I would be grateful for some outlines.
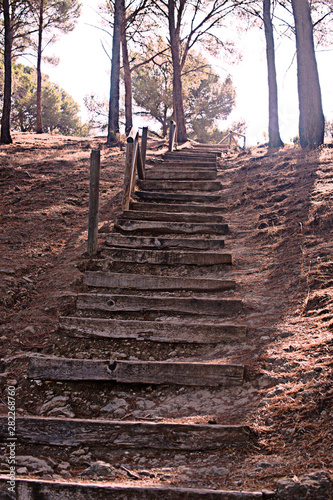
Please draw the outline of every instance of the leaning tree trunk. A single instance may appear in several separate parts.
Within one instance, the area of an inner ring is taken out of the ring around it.
[[[9,0],[3,0],[2,5],[3,3],[4,32],[4,84],[3,107],[1,122],[1,135],[0,142],[4,144],[8,144],[12,143],[10,131],[11,98],[12,78],[12,67],[11,63],[12,57],[12,30],[10,18]]]
[[[313,149],[324,143],[324,131],[325,123],[322,106],[321,92],[314,48],[313,33],[313,28],[308,0],[292,0],[293,15],[295,20],[296,38],[297,60],[298,93],[299,99],[299,129],[300,143],[303,148],[308,147]]]
[[[119,133],[119,91],[120,69],[120,56],[121,38],[124,7],[124,0],[115,0],[114,23],[113,35],[112,58],[111,70],[110,91],[108,125],[107,143],[109,144],[117,140],[117,133]]]
[[[263,0],[263,14],[266,43],[266,53],[268,76],[269,106],[269,147],[272,148],[283,146],[283,143],[281,139],[279,129],[278,106],[278,94],[276,72],[273,28],[270,9],[271,5],[271,0]]]
[[[128,134],[133,126],[132,111],[132,89],[131,74],[129,62],[127,42],[125,27],[123,27],[122,38],[122,54],[124,74],[125,94],[125,133]]]
[[[179,25],[176,29],[175,20],[175,4],[174,0],[168,0],[168,7],[169,17],[168,15],[170,40],[172,57],[173,71],[173,88],[174,118],[177,124],[177,141],[180,143],[185,142],[187,139],[183,103],[183,99],[181,75],[180,50],[180,42]]]
[[[37,61],[37,105],[36,116],[37,122],[36,133],[43,133],[42,112],[41,104],[42,88],[42,75],[41,71],[42,49],[42,42],[43,24],[44,4],[44,0],[40,0],[39,22],[38,31],[38,38]]]

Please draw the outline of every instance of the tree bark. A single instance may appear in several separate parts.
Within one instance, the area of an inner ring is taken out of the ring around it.
[[[4,85],[3,108],[1,122],[1,135],[0,142],[3,144],[8,144],[12,143],[10,131],[11,98],[12,82],[12,30],[10,16],[9,0],[3,0],[2,5],[3,3],[4,32]]]
[[[116,141],[119,130],[119,91],[120,69],[120,53],[124,6],[124,0],[115,0],[114,24],[113,35],[112,58],[111,68],[110,91],[108,125],[107,143],[109,144]]]
[[[292,5],[295,22],[296,38],[297,60],[298,93],[299,99],[299,129],[300,143],[303,148],[308,147],[313,149],[324,143],[324,129],[325,123],[322,106],[321,92],[314,48],[312,20],[308,0],[292,0]]]
[[[263,0],[263,16],[265,32],[266,46],[266,53],[268,76],[269,107],[269,148],[276,148],[284,145],[281,139],[279,129],[278,106],[278,94],[276,73],[274,41],[272,20],[271,17],[271,0]]]
[[[125,133],[128,134],[133,126],[132,111],[132,87],[131,74],[129,62],[128,51],[125,26],[123,26],[122,37],[122,54],[124,74],[125,94]]]
[[[40,0],[39,18],[38,33],[38,38],[37,61],[37,117],[36,115],[37,120],[37,124],[36,133],[43,133],[43,128],[41,106],[42,84],[41,62],[42,58],[42,42],[43,26],[44,4],[44,0]]]
[[[168,0],[168,10],[169,16],[168,16],[170,40],[173,66],[173,92],[174,114],[174,120],[176,121],[178,129],[177,138],[177,142],[182,143],[187,140],[187,136],[185,122],[183,103],[182,85],[181,76],[180,49],[180,23],[178,22],[176,27],[175,14],[175,0]]]

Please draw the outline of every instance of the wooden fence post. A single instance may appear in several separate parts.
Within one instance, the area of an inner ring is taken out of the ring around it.
[[[131,193],[131,180],[133,157],[133,153],[134,145],[133,140],[127,140],[126,153],[126,160],[124,176],[123,194],[122,207],[123,211],[129,209],[129,205]]]
[[[89,209],[88,232],[88,254],[92,255],[96,254],[97,250],[98,234],[98,222],[99,200],[99,189],[100,167],[100,150],[92,150],[90,157],[90,177],[89,200]]]
[[[175,123],[172,119],[170,122],[169,133],[169,152],[172,152],[174,144],[173,145],[174,139],[174,133]]]
[[[141,154],[143,167],[143,171],[145,168],[146,155],[147,143],[148,131],[148,127],[143,127],[142,131],[141,150]]]

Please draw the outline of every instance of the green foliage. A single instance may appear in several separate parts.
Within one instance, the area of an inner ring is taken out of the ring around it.
[[[86,108],[88,112],[88,118],[89,127],[97,132],[105,131],[107,127],[108,113],[108,102],[100,98],[94,94],[89,94],[84,97],[84,103]]]
[[[219,132],[216,126],[216,120],[226,119],[234,107],[235,101],[235,92],[230,76],[223,83],[204,57],[197,54],[188,54],[188,58],[183,70],[182,80],[184,103],[185,121],[190,138],[203,142],[211,141],[213,137],[219,136]],[[162,136],[166,135],[168,123],[172,116],[173,105],[172,92],[172,64],[167,53],[157,57],[151,63],[138,67],[132,74],[133,96],[136,103],[141,109],[137,114],[152,117],[162,125]]]
[[[188,100],[185,109],[185,118],[188,125],[189,136],[201,142],[211,141],[211,132],[217,127],[214,127],[217,119],[226,119],[233,109],[235,102],[235,92],[230,76],[221,84],[219,77],[211,71],[200,79],[199,85],[190,87]]]
[[[162,127],[162,133],[165,137],[169,121],[172,116],[172,90],[171,65],[170,60],[160,57],[150,63],[139,67],[132,75],[132,80],[133,96],[136,103],[142,110],[136,113],[145,116],[149,116],[155,119]]]
[[[81,121],[78,115],[79,109],[78,105],[69,94],[55,84],[50,82],[48,75],[43,75],[42,100],[42,116],[45,130],[56,131],[65,135],[88,135],[90,128],[86,125],[82,125]],[[12,118],[11,119],[13,129],[23,131],[34,131],[36,127],[36,69],[16,63],[13,68]]]

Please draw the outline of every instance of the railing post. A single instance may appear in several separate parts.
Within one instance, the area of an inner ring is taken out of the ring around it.
[[[137,151],[135,159],[137,169],[138,177],[140,180],[144,180],[145,176],[144,168],[143,163],[142,156],[141,154],[139,140],[137,140],[136,147],[136,151]]]
[[[142,131],[141,150],[141,155],[143,168],[143,172],[145,169],[146,154],[147,146],[148,128],[149,127],[143,127]]]
[[[172,152],[174,148],[174,139],[175,123],[172,119],[170,122],[169,133],[169,152]]]
[[[99,189],[100,167],[100,150],[92,150],[90,157],[90,176],[89,199],[89,208],[88,231],[88,254],[92,255],[96,254],[97,250],[98,234],[98,222],[99,200]]]
[[[133,139],[128,138],[127,140],[126,155],[126,159],[124,176],[123,195],[122,206],[122,210],[128,210],[130,201],[131,189],[132,166],[133,160],[133,154],[134,144]]]

